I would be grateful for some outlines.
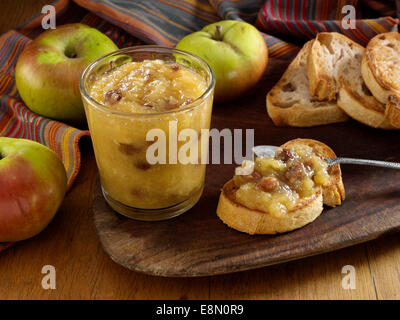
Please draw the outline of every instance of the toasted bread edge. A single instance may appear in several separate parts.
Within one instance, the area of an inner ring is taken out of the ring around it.
[[[250,209],[236,202],[234,194],[235,186],[233,180],[229,180],[223,187],[221,193],[217,209],[217,216],[227,225],[236,230],[253,235],[256,234],[272,234],[288,232],[301,227],[313,221],[322,213],[323,209],[322,191],[320,190],[311,197],[298,204],[295,209],[289,212],[283,217],[279,218],[275,217],[268,213]]]

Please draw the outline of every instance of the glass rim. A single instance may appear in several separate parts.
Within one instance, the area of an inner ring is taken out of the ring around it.
[[[158,45],[142,45],[138,46],[133,46],[117,50],[103,56],[90,63],[84,70],[80,78],[79,88],[82,96],[85,99],[94,107],[104,112],[122,116],[142,116],[149,117],[179,113],[193,109],[200,104],[199,103],[207,98],[215,86],[215,76],[210,66],[205,60],[198,56],[189,52],[182,50],[170,47]],[[192,57],[202,64],[203,64],[207,72],[210,76],[210,80],[208,86],[201,95],[192,102],[184,107],[184,108],[152,113],[138,113],[116,110],[110,108],[92,98],[85,88],[84,81],[88,75],[100,62],[113,55],[135,51],[141,52],[152,51],[152,50],[160,52],[177,53]]]

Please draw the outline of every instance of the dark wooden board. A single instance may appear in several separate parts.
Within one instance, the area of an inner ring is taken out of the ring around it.
[[[132,220],[115,213],[108,206],[103,198],[98,183],[95,189],[93,204],[94,221],[97,232],[104,249],[114,261],[132,270],[155,275],[180,277],[203,276],[235,272],[284,262],[338,249],[376,238],[385,233],[400,230],[400,171],[382,168],[347,165],[342,167],[343,176],[346,192],[346,199],[341,206],[334,208],[325,208],[324,212],[312,223],[298,230],[279,235],[260,235],[252,236],[230,229],[219,220],[215,213],[221,186],[232,177],[235,165],[221,165],[208,165],[204,193],[197,205],[186,213],[170,220],[158,222],[144,222]],[[296,138],[313,138],[324,142],[334,149],[337,155],[381,160],[400,161],[400,132],[373,129],[351,120],[345,123],[309,128],[279,128],[274,126],[268,117],[265,107],[265,95],[279,78],[287,65],[285,62],[271,59],[264,78],[249,95],[233,103],[214,105],[212,128],[250,128],[255,129],[255,144],[280,145],[289,140]]]

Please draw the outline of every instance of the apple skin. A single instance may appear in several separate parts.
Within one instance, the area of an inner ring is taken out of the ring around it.
[[[45,146],[30,140],[0,137],[0,242],[12,242],[27,239],[41,232],[50,222],[56,213],[65,195],[67,184],[66,172],[62,163],[54,152]]]
[[[36,113],[46,117],[79,125],[85,123],[85,113],[79,90],[79,82],[82,72],[89,63],[102,56],[119,49],[112,40],[98,30],[82,24],[77,23],[59,26],[55,29],[50,29],[44,32],[35,39],[23,50],[18,59],[15,72],[16,85],[19,93],[26,106]]]
[[[201,30],[188,35],[181,39],[176,48],[190,52],[204,59],[210,66],[214,73],[216,82],[215,89],[215,101],[219,102],[232,100],[242,95],[258,82],[265,70],[268,60],[268,50],[265,42],[259,31],[253,26],[245,22],[230,20],[226,20],[208,25]]]

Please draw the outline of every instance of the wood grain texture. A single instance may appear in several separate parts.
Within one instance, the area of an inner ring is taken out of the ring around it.
[[[184,279],[153,277],[130,271],[114,263],[103,251],[95,233],[91,211],[91,196],[97,173],[91,145],[85,144],[81,146],[83,158],[81,170],[77,180],[65,200],[55,219],[44,232],[32,239],[20,243],[0,253],[0,299],[205,299],[215,299],[219,298],[234,299],[367,299],[398,299],[400,281],[395,277],[400,269],[400,242],[399,234],[390,235],[369,242],[333,252],[270,267],[220,276]],[[15,10],[15,1],[0,0],[0,18],[2,31],[6,31],[23,21],[17,11],[24,10],[28,18],[40,11],[41,6],[40,1],[22,0],[18,2],[18,10]],[[57,267],[57,290],[43,290],[41,283],[42,277],[41,270],[44,264],[51,264]],[[341,289],[342,267],[346,264],[355,265],[357,273],[357,287],[354,291]],[[266,93],[278,75],[271,80],[265,78],[258,88]],[[250,109],[252,105],[252,99],[245,99],[241,102]],[[275,135],[284,134],[284,130],[276,130]],[[358,145],[368,144],[367,138]],[[31,9],[31,4],[37,5]],[[335,130],[330,133],[335,136]]]
[[[126,218],[114,213],[106,203],[102,196],[99,185],[95,188],[94,207],[95,225],[103,246],[113,260],[130,269],[155,275],[168,276],[205,276],[239,271],[271,265],[326,252],[374,239],[387,232],[394,232],[400,229],[400,171],[382,168],[348,165],[342,166],[343,176],[346,192],[346,199],[341,206],[325,209],[321,216],[312,223],[296,231],[274,236],[250,236],[226,227],[215,214],[221,187],[233,175],[234,165],[221,165],[208,165],[204,194],[198,204],[182,216],[164,222],[140,222]],[[304,129],[294,128],[276,128],[266,114],[264,86],[255,91],[246,99],[251,101],[251,106],[244,104],[244,99],[224,105],[215,105],[211,128],[254,129],[256,144],[280,145],[288,140],[307,137],[323,141],[333,149],[338,156],[343,156],[400,161],[400,146],[393,145],[392,140],[400,138],[400,133],[372,129],[352,121],[345,123]],[[272,58],[269,76],[282,73],[285,64]],[[221,153],[223,156],[223,144],[221,144]]]
[[[226,275],[212,277],[210,284],[211,299],[275,299],[279,300],[326,299],[376,299],[373,282],[370,276],[368,265],[365,261],[365,245],[357,245],[347,249],[329,253],[266,268]],[[346,265],[354,265],[356,272],[356,290],[343,290],[341,269]]]
[[[367,256],[368,258],[371,276],[376,288],[376,293],[377,299],[393,299],[400,300],[400,234],[395,234],[372,242],[367,244]]]

